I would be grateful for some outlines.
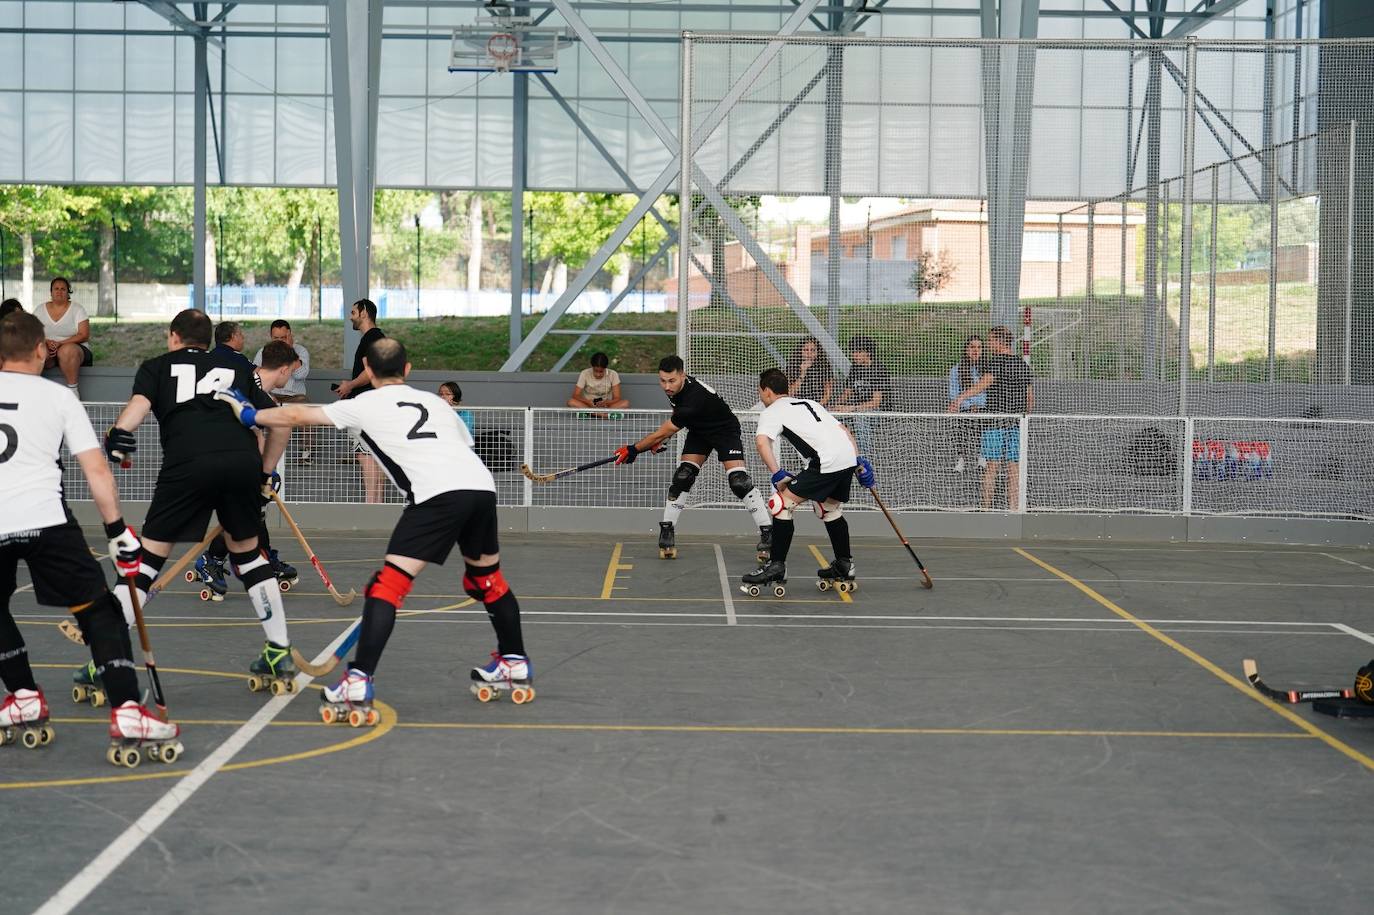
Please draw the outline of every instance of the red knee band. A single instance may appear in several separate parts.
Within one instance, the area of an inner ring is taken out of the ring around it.
[[[366,597],[371,598],[375,597],[390,603],[399,610],[413,585],[413,577],[393,565],[387,564],[373,576],[366,590]]]
[[[488,574],[481,574],[475,577],[465,575],[463,582],[464,591],[474,598],[480,600],[485,604],[492,604],[508,593],[510,589],[501,570],[499,568]]]

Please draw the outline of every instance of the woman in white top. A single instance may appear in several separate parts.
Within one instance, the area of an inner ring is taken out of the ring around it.
[[[609,368],[609,360],[605,352],[597,352],[591,357],[590,366],[579,374],[573,393],[566,405],[573,408],[620,409],[629,407],[630,403],[628,399],[622,397],[620,389],[621,379],[617,372]],[[609,414],[597,413],[600,417],[604,418]]]
[[[35,314],[44,327],[48,355],[44,368],[60,367],[68,388],[75,392],[78,388],[79,369],[93,364],[92,354],[88,342],[90,338],[89,316],[83,307],[71,301],[71,284],[65,277],[55,277],[50,284],[50,300],[36,309]]]

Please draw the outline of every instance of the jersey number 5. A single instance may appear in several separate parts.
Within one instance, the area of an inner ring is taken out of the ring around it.
[[[15,455],[19,443],[17,430],[13,426],[6,423],[0,423],[0,431],[5,437],[5,447],[0,453],[0,465],[7,462]],[[0,403],[0,410],[18,410],[18,403]]]
[[[171,365],[170,370],[176,382],[175,399],[177,403],[183,403],[198,395],[228,390],[234,383],[235,374],[233,370],[221,367],[212,368],[197,383],[195,366],[188,363],[182,363]]]
[[[414,408],[419,411],[419,418],[406,436],[408,440],[429,439],[438,439],[437,433],[430,431],[420,431],[429,418],[429,414],[427,408],[421,404],[412,402],[397,402],[397,406]]]

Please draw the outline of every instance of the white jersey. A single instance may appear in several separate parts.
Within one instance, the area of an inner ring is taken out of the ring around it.
[[[62,525],[67,519],[62,482],[61,448],[64,438],[72,455],[99,448],[100,444],[84,409],[75,394],[62,385],[38,376],[14,372],[0,372],[0,484],[6,495],[0,502],[0,536]]]
[[[755,432],[775,441],[780,436],[792,444],[812,468],[824,473],[836,472],[855,467],[857,463],[855,449],[847,431],[839,421],[816,401],[785,396],[780,396],[760,415]]]
[[[464,490],[496,492],[493,476],[473,450],[474,438],[452,408],[437,395],[402,384],[389,384],[362,393],[356,397],[327,405],[322,408],[335,427],[355,432],[410,503],[420,504],[444,492]]]

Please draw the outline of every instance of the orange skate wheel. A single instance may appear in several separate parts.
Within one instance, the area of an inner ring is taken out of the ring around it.
[[[356,728],[362,727],[366,720],[366,715],[362,709],[351,709],[348,714],[348,722],[351,727]]]
[[[380,720],[380,713],[374,708],[367,710],[366,721],[367,726],[376,726]]]
[[[495,697],[495,692],[491,687],[483,685],[476,688],[475,694],[479,701],[485,703],[492,701]]]
[[[532,700],[533,696],[532,691],[521,687],[517,687],[511,690],[511,699],[514,704],[519,705],[524,704]]]
[[[321,720],[326,724],[332,724],[336,722],[337,718],[335,710],[329,706],[320,706],[320,714]]]

